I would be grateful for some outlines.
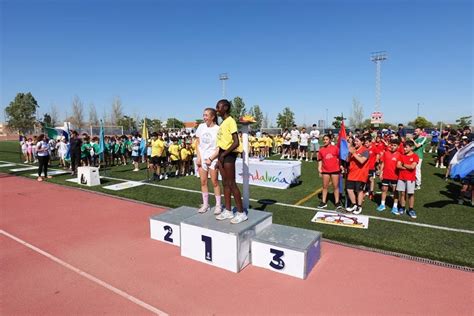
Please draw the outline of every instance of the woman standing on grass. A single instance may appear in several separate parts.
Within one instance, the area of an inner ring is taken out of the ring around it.
[[[242,146],[239,141],[237,125],[235,121],[230,115],[231,105],[227,99],[219,100],[216,106],[217,112],[223,119],[217,135],[217,145],[219,148],[218,164],[220,173],[221,173],[224,187],[225,209],[222,213],[216,216],[217,220],[231,219],[231,224],[237,224],[247,220],[247,216],[243,209],[242,200],[240,191],[235,182],[235,164],[238,153],[242,152]],[[231,197],[233,194],[238,213],[234,216],[231,207]]]
[[[196,131],[196,137],[197,165],[201,184],[201,188],[203,203],[198,212],[203,213],[207,212],[210,208],[208,200],[209,196],[208,187],[208,176],[210,175],[214,191],[216,203],[214,214],[218,215],[222,212],[221,205],[221,195],[218,177],[217,159],[219,155],[219,149],[217,146],[217,135],[220,127],[217,124],[217,113],[215,109],[209,108],[205,108],[203,115],[204,122],[200,124]]]
[[[52,177],[47,175],[47,171],[49,159],[49,149],[50,151],[48,140],[46,139],[44,134],[40,134],[37,139],[36,150],[38,158],[39,163],[38,172],[38,176],[37,180],[39,181],[43,181],[46,176],[46,178],[50,178]],[[44,173],[44,177],[41,177],[41,173]]]

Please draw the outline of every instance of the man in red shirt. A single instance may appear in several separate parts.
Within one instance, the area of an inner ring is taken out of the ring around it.
[[[398,173],[397,164],[400,158],[401,154],[397,150],[400,143],[398,139],[392,139],[390,142],[390,146],[388,151],[385,151],[381,157],[381,160],[380,171],[381,169],[380,178],[382,181],[382,189],[381,204],[377,207],[377,211],[383,211],[386,209],[385,202],[388,190],[391,189],[394,195],[393,200],[392,213],[399,216],[398,209],[398,197],[396,187],[398,179]]]
[[[400,196],[400,202],[399,215],[405,214],[405,203],[408,199],[409,208],[407,213],[410,217],[414,219],[417,217],[415,212],[413,208],[414,206],[414,198],[416,175],[416,166],[419,161],[418,155],[413,152],[415,145],[412,140],[409,140],[404,143],[405,154],[400,156],[399,160],[397,163],[397,167],[399,170],[399,179],[397,183],[397,190]]]
[[[323,137],[323,145],[320,149],[318,153],[318,168],[319,176],[322,177],[323,183],[322,200],[318,208],[327,208],[327,198],[329,183],[331,180],[334,190],[334,196],[336,211],[342,210],[339,200],[339,179],[341,170],[340,169],[339,148],[336,146],[331,144],[331,138],[328,134]]]
[[[346,211],[351,212],[356,215],[361,213],[365,186],[368,179],[369,169],[368,161],[369,157],[369,150],[364,146],[361,145],[365,142],[365,138],[361,136],[361,139],[355,138],[352,144],[349,145],[349,150],[350,154],[349,159],[349,168],[346,186],[349,199],[353,206],[346,208]]]

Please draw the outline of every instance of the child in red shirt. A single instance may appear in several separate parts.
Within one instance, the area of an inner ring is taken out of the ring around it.
[[[399,160],[397,163],[397,167],[399,170],[399,179],[397,183],[397,190],[400,196],[400,202],[399,215],[405,214],[405,203],[408,199],[409,208],[407,212],[410,217],[414,219],[417,217],[415,212],[413,208],[414,206],[414,196],[416,176],[416,166],[419,161],[418,155],[413,152],[415,145],[413,141],[409,140],[404,144],[405,154],[400,156]]]
[[[349,199],[352,204],[351,207],[346,208],[346,212],[351,212],[356,215],[361,213],[365,186],[368,179],[369,170],[368,166],[369,152],[367,148],[361,144],[366,141],[364,137],[360,138],[355,138],[353,143],[349,147],[350,156],[349,161],[349,170],[346,183],[346,187]],[[357,193],[357,199],[355,198]]]
[[[318,153],[318,168],[319,176],[322,177],[323,183],[322,200],[318,208],[327,208],[327,198],[329,183],[331,181],[333,186],[334,192],[336,211],[342,210],[339,200],[339,179],[341,170],[340,169],[339,148],[336,146],[331,144],[331,137],[328,135],[324,135],[323,140],[323,145],[320,149]]]
[[[394,195],[393,200],[392,213],[398,216],[398,195],[396,189],[398,178],[398,172],[397,165],[401,155],[397,150],[399,145],[399,140],[395,138],[390,141],[390,146],[388,151],[385,151],[381,157],[381,160],[380,171],[381,169],[380,178],[382,181],[382,189],[381,204],[377,207],[377,211],[383,211],[386,209],[385,202],[388,190],[391,188]]]

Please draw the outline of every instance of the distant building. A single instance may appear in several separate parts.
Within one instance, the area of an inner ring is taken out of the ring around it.
[[[318,129],[324,129],[326,128],[326,124],[325,120],[318,120],[317,126],[318,124]]]

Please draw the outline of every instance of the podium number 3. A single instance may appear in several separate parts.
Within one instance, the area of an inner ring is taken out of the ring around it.
[[[169,242],[173,243],[173,238],[169,237],[172,235],[173,231],[173,229],[169,226],[167,225],[163,227],[166,232],[167,232],[165,236],[164,235],[164,240]]]
[[[201,238],[205,245],[205,260],[213,262],[212,261],[212,238],[208,236],[202,235],[202,238]]]
[[[283,251],[271,248],[270,249],[270,253],[274,254],[274,255],[271,262],[268,264],[273,268],[279,270],[283,269],[285,267],[285,263],[281,258],[284,254],[284,252]]]

